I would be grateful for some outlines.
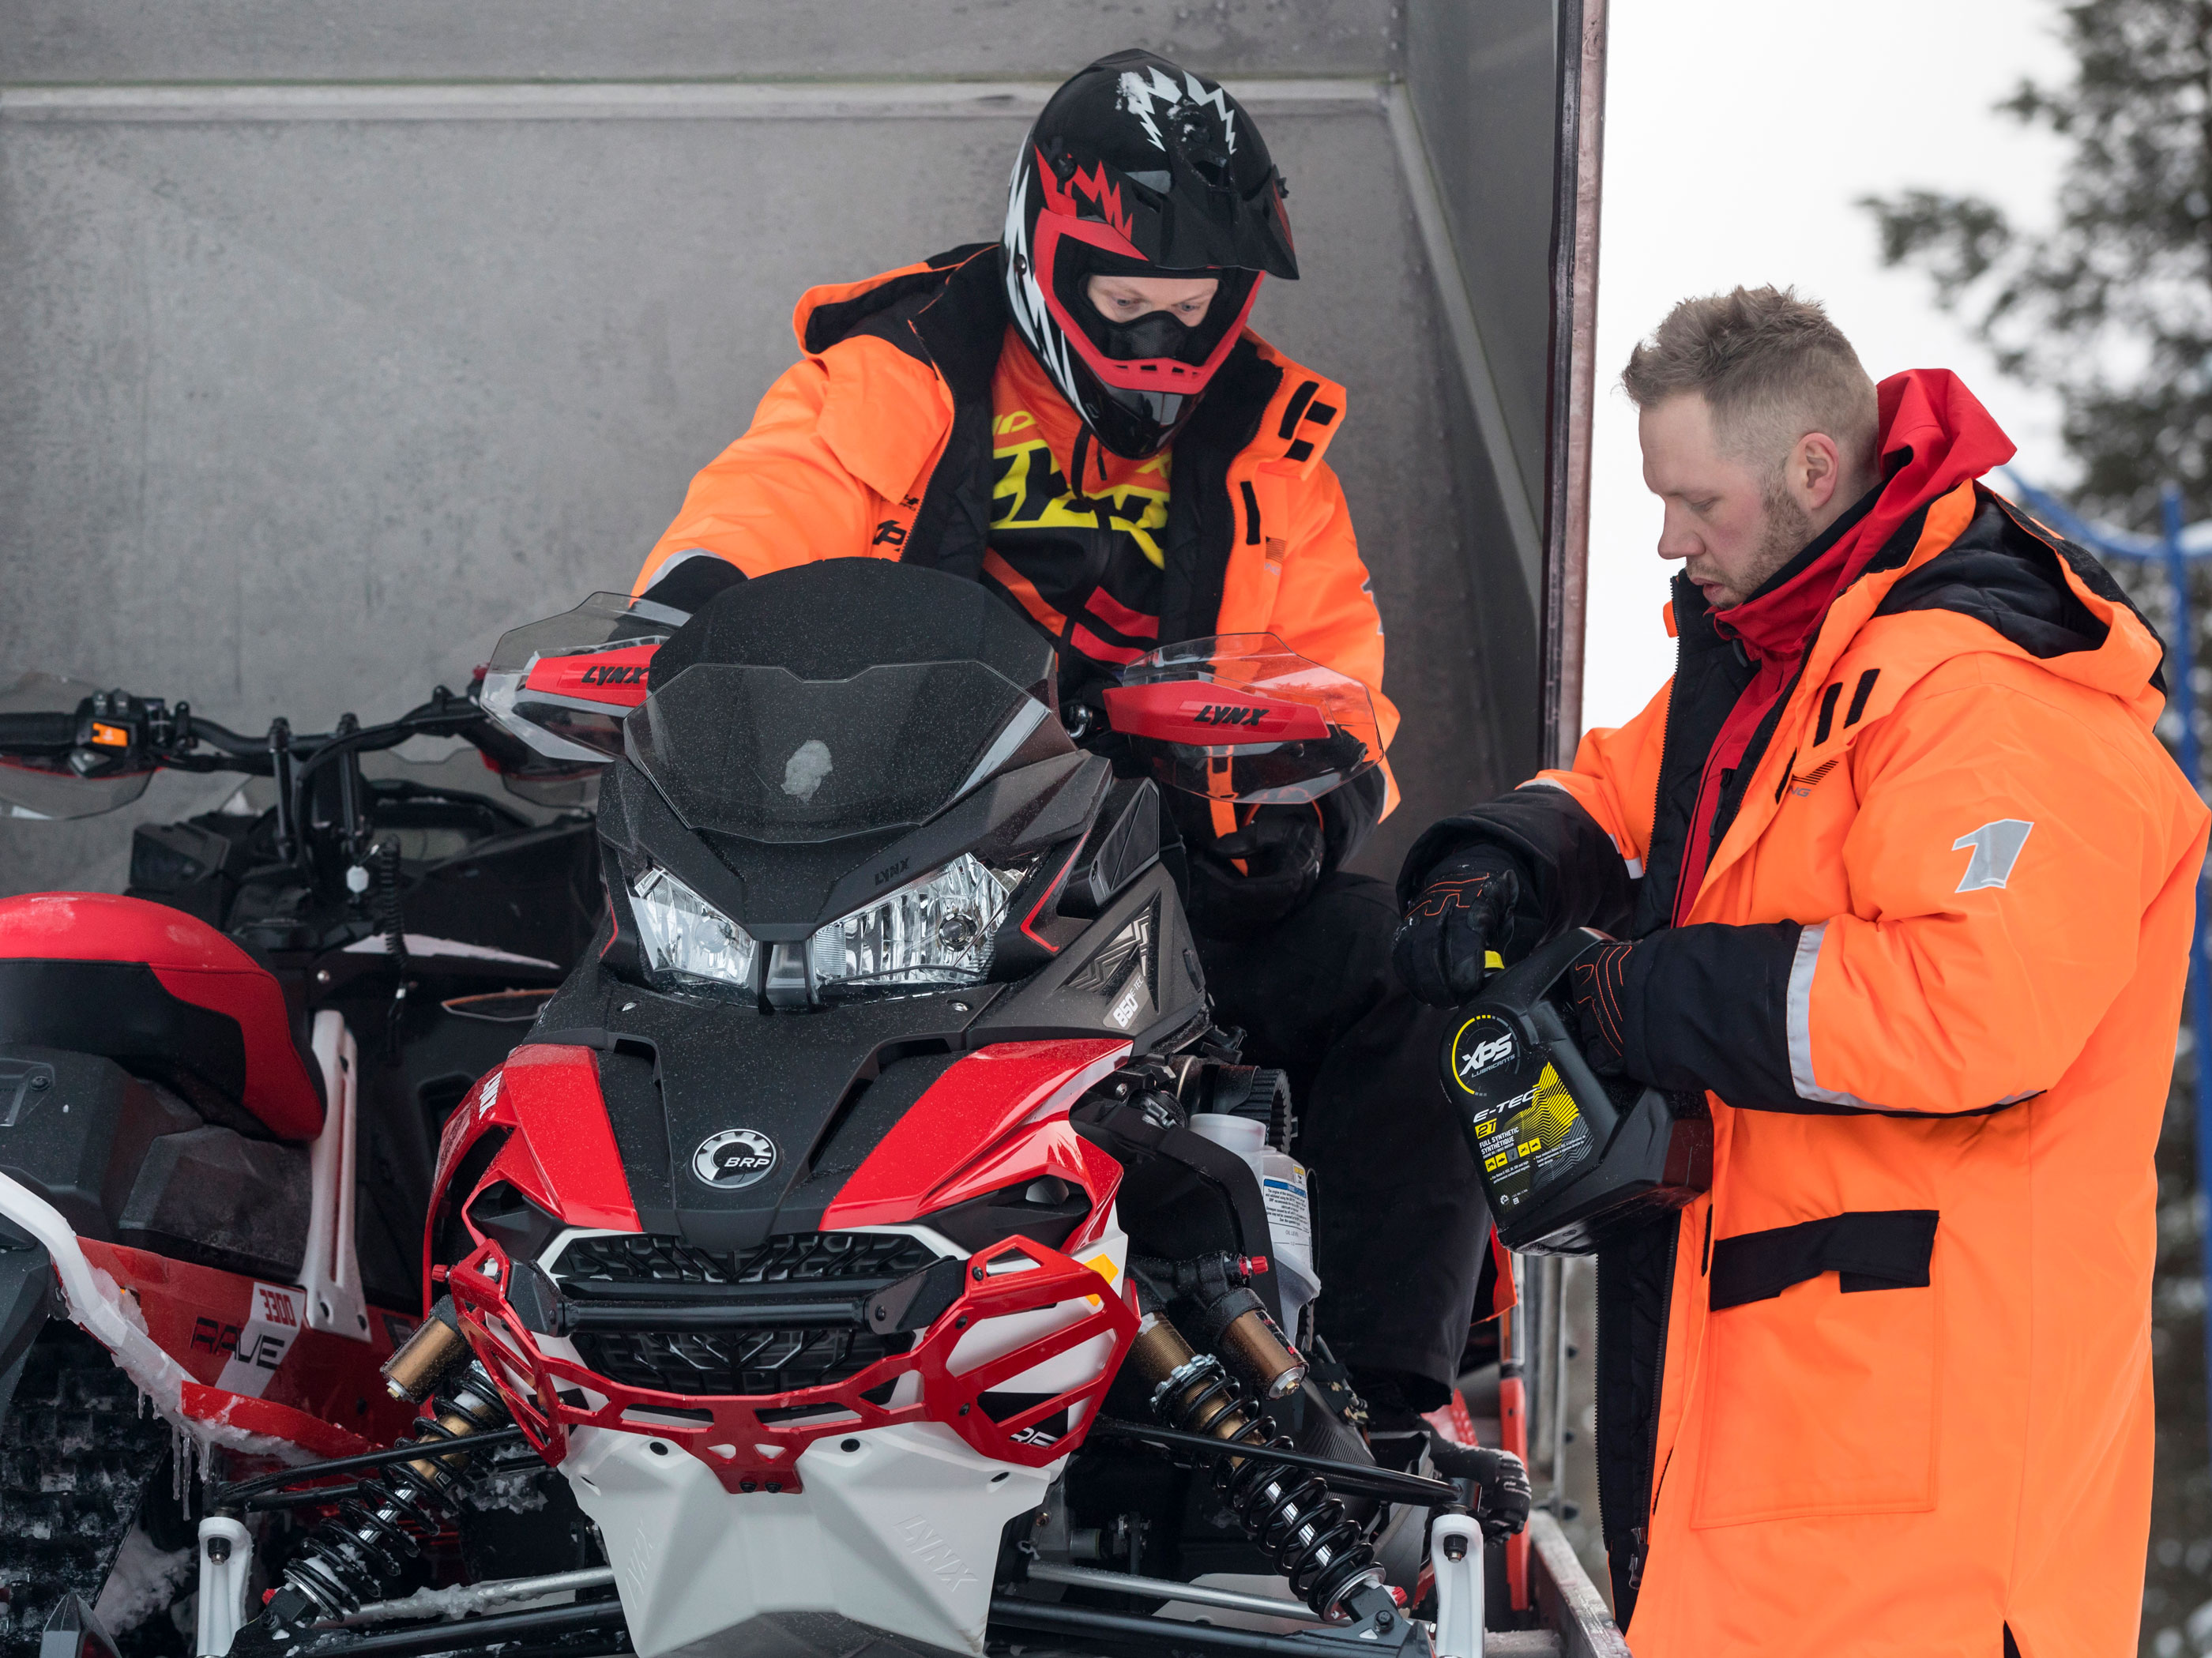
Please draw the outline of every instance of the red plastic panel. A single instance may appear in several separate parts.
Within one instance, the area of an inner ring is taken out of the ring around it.
[[[530,691],[581,699],[626,708],[640,706],[647,695],[649,665],[659,644],[654,643],[562,656],[543,656],[530,667],[524,687]]]
[[[501,1086],[491,1121],[511,1121],[520,1132],[494,1162],[495,1169],[526,1154],[540,1175],[542,1190],[531,1195],[571,1225],[635,1231],[641,1227],[599,1085],[596,1054],[585,1048],[532,1044],[514,1049],[500,1071]]]
[[[271,1320],[252,1278],[92,1239],[78,1239],[89,1264],[109,1275],[139,1311],[146,1333],[186,1372],[185,1413],[288,1440],[319,1456],[346,1455],[389,1443],[404,1432],[416,1407],[389,1397],[379,1368],[417,1323],[413,1317],[372,1307],[366,1342]],[[258,1360],[257,1396],[219,1386],[234,1360]],[[303,1311],[305,1294],[294,1289],[290,1293]]]
[[[475,1184],[477,1187],[495,1179],[509,1179],[533,1201],[574,1225],[635,1231],[641,1228],[599,1084],[596,1054],[590,1048],[530,1043],[516,1049],[501,1066],[481,1078],[444,1124],[434,1175],[428,1226],[445,1206],[447,1182],[466,1151],[486,1132],[506,1131],[512,1136]],[[453,1194],[465,1204],[473,1190]]]
[[[370,1441],[349,1430],[274,1401],[228,1393],[218,1388],[187,1382],[182,1384],[180,1407],[185,1417],[218,1427],[233,1428],[295,1444],[319,1458],[336,1458],[383,1448],[387,1440]],[[404,1429],[390,1436],[396,1441]]]
[[[1307,704],[1264,698],[1224,686],[1200,681],[1169,682],[1107,688],[1103,693],[1110,727],[1118,733],[1183,744],[1209,747],[1328,738],[1328,721],[1322,709]]]
[[[1034,1115],[1061,1118],[1084,1090],[1117,1066],[1131,1050],[1125,1039],[1085,1038],[999,1043],[963,1057],[938,1078],[875,1148],[827,1207],[821,1224],[823,1230],[902,1223],[954,1200],[1011,1181],[1022,1155],[1000,1148],[1000,1140]],[[1000,1172],[986,1184],[976,1184],[967,1176],[978,1167]],[[1035,1173],[1060,1173],[1089,1187],[1076,1174],[1039,1167]]]
[[[0,899],[0,958],[145,963],[172,996],[231,1017],[241,1030],[246,1060],[242,1104],[277,1134],[294,1139],[311,1139],[320,1133],[324,1114],[320,1095],[294,1041],[283,993],[275,978],[233,941],[209,925],[168,906],[106,894],[52,892]]]
[[[0,957],[142,963],[159,968],[214,969],[269,976],[240,945],[204,923],[171,907],[103,893],[48,892],[0,899]]]

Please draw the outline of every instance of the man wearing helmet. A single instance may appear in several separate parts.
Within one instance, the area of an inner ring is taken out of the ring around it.
[[[1322,459],[1346,407],[1343,389],[1279,354],[1245,325],[1263,276],[1297,276],[1282,179],[1249,117],[1222,88],[1142,51],[1097,62],[1062,86],[1042,112],[1016,159],[1003,236],[848,285],[810,289],[793,318],[804,356],[770,388],[748,431],[696,477],[680,513],[648,557],[634,590],[690,610],[728,582],[818,558],[866,555],[930,565],[985,583],[1025,614],[1059,648],[1063,715],[1078,739],[1103,730],[1098,695],[1125,665],[1160,645],[1220,635],[1265,635],[1367,685],[1387,744],[1398,717],[1381,690],[1384,638],[1339,483]],[[1332,1336],[1382,1401],[1443,1403],[1468,1324],[1486,1224],[1470,1164],[1429,1074],[1431,1042],[1405,1039],[1409,1015],[1388,966],[1396,911],[1386,886],[1340,870],[1395,799],[1386,765],[1309,805],[1250,807],[1184,797],[1176,805],[1192,914],[1220,1017],[1249,1030],[1247,1061],[1285,1067],[1308,1118],[1308,1160],[1322,1162],[1316,1238]]]

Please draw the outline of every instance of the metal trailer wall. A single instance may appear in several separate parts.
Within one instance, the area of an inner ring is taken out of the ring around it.
[[[1550,758],[1543,753],[1537,694],[1541,669],[1545,516],[1559,21],[1555,0],[1407,0],[1402,64],[1407,98],[1397,116],[1412,137],[1401,149],[1412,188],[1432,190],[1437,209],[1423,216],[1454,368],[1443,386],[1449,422],[1465,440],[1451,446],[1455,488],[1468,527],[1469,551],[1480,601],[1473,616],[1481,644],[1485,694],[1505,777],[1516,781]]]
[[[304,729],[408,707],[437,678],[459,687],[503,629],[628,582],[697,468],[735,435],[794,349],[787,319],[798,293],[997,234],[1007,165],[1030,113],[1059,78],[1104,52],[1143,44],[1222,78],[1249,100],[1290,180],[1304,280],[1269,285],[1255,322],[1284,348],[1347,384],[1349,415],[1330,458],[1343,477],[1391,638],[1389,688],[1407,716],[1395,755],[1406,803],[1361,861],[1382,874],[1428,820],[1519,775],[1534,760],[1553,79],[1550,0],[1228,0],[1200,9],[1157,0],[850,0],[839,3],[551,0],[15,0],[0,10],[0,658],[178,698],[238,728],[283,712]],[[0,891],[120,884],[130,820],[204,809],[206,780],[160,779],[136,813],[76,824],[0,823]]]

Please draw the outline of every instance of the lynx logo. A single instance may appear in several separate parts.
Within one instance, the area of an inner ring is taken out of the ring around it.
[[[980,1581],[953,1552],[946,1541],[926,1519],[917,1515],[895,1527],[897,1535],[903,1540],[908,1552],[947,1590],[955,1590]]]
[[[649,669],[647,665],[607,665],[586,668],[580,677],[580,684],[608,686],[646,683]]]
[[[1194,723],[1203,725],[1259,726],[1273,710],[1263,707],[1243,707],[1226,705],[1205,705],[1193,716]]]
[[[710,1136],[700,1144],[690,1160],[694,1174],[702,1182],[719,1189],[733,1190],[748,1187],[766,1177],[776,1165],[777,1155],[775,1144],[763,1134],[750,1129],[731,1129]]]

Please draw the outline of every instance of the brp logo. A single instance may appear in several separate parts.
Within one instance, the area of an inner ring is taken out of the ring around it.
[[[695,1175],[703,1183],[719,1189],[732,1190],[746,1187],[766,1177],[775,1168],[777,1150],[769,1137],[751,1129],[730,1129],[709,1136],[696,1148],[690,1161]]]

